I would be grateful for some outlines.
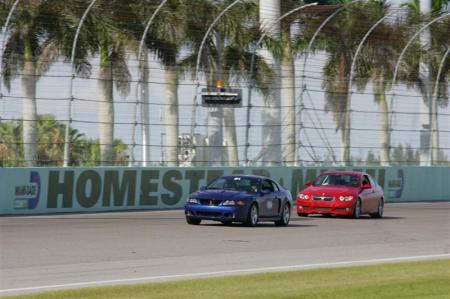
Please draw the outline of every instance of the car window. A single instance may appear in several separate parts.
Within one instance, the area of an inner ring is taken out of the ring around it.
[[[260,192],[260,179],[251,177],[233,176],[223,176],[225,177],[220,177],[212,181],[205,189],[211,189],[237,191],[245,192],[256,193]]]
[[[271,190],[269,191],[274,192],[274,188],[272,182],[268,180],[264,180],[262,186],[263,191],[265,189]]]
[[[347,186],[358,187],[360,181],[358,176],[350,174],[345,174],[333,173],[331,174],[323,174],[319,175],[314,184],[317,185],[323,185],[321,186],[330,185],[340,185]]]
[[[279,186],[273,181],[271,181],[271,182],[273,186],[274,192],[279,192],[280,190]]]
[[[364,185],[367,184],[371,185],[370,181],[367,175],[364,175],[362,180],[362,184]]]
[[[376,181],[372,176],[368,175],[368,176],[371,186],[373,186],[373,187],[377,186],[377,182]]]

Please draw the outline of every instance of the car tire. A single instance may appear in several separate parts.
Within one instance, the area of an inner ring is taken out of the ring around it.
[[[381,198],[379,202],[378,208],[377,211],[378,212],[372,213],[369,215],[373,218],[381,218],[383,217],[384,209],[384,200]]]
[[[280,226],[286,226],[289,224],[290,218],[290,206],[289,204],[285,204],[283,207],[282,214],[281,212],[280,220],[275,221],[275,225]]]
[[[245,224],[246,226],[253,227],[257,225],[259,218],[259,212],[256,203],[253,203],[250,207],[248,211],[247,220],[246,218]]]
[[[305,213],[297,213],[298,216],[303,217],[308,217],[309,214]]]
[[[192,218],[190,217],[186,217],[186,222],[191,225],[199,225],[201,223],[201,219]]]
[[[354,219],[359,219],[361,215],[361,201],[358,197],[358,199],[355,204],[353,211],[353,214],[352,215]]]
[[[232,221],[221,221],[222,224],[226,226],[228,226],[232,224]]]

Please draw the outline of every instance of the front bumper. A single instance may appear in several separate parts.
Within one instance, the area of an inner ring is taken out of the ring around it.
[[[297,203],[297,214],[324,214],[347,215],[352,215],[353,211],[354,201],[343,202],[335,200],[329,202],[323,201],[316,201],[312,200],[306,201],[302,201],[298,200]]]
[[[196,204],[185,204],[185,216],[195,219],[209,220],[222,221],[233,221],[240,222],[246,220],[249,207],[245,206],[211,206]]]

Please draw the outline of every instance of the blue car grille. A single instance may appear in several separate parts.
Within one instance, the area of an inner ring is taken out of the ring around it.
[[[202,211],[200,212],[196,212],[196,215],[202,217],[202,216],[205,217],[215,217],[217,218],[222,217],[222,213],[218,212],[210,212]]]
[[[203,205],[212,206],[216,206],[220,205],[222,201],[221,200],[209,199],[200,199],[200,204]]]

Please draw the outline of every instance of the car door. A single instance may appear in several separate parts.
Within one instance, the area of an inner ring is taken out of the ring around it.
[[[360,192],[361,204],[361,209],[362,213],[372,212],[374,209],[374,202],[376,202],[376,197],[374,191],[374,189],[367,175],[363,175],[362,178],[362,185],[360,186],[369,185],[370,187],[371,188],[363,189],[362,190],[361,194]]]
[[[262,183],[261,193],[261,197],[259,206],[260,216],[263,217],[269,217],[274,215],[273,212],[273,207],[276,196],[273,184],[270,180],[265,179]]]
[[[272,207],[271,215],[274,216],[278,215],[280,212],[280,207],[283,196],[284,195],[282,191],[276,182],[272,181],[270,182],[272,183],[274,190],[274,197]]]
[[[373,193],[373,211],[377,211],[380,200],[382,200],[383,194],[382,189],[378,184],[374,178],[369,175],[368,176],[374,192]]]

